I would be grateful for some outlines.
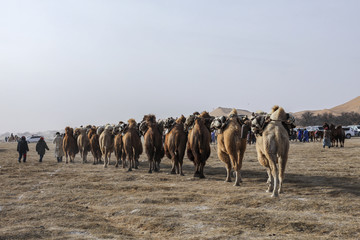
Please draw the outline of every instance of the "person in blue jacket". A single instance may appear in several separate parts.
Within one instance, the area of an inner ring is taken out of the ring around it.
[[[303,134],[303,142],[309,142],[309,133],[307,129],[305,127]]]

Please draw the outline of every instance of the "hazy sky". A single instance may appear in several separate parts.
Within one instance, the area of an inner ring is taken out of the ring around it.
[[[133,117],[139,121],[144,114],[153,113],[160,117],[187,115],[195,111],[212,110],[218,107],[234,107],[253,111],[260,110],[269,111],[274,104],[282,105],[287,111],[330,108],[359,96],[360,54],[360,1],[303,0],[299,1],[183,0],[174,1],[136,0],[53,0],[0,0],[0,102],[1,116],[0,133],[11,132],[62,129],[68,125],[75,127],[80,125],[113,123]]]

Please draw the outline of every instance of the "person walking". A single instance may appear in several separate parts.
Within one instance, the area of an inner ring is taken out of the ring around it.
[[[40,137],[40,140],[37,142],[36,146],[36,150],[40,156],[39,162],[42,162],[43,157],[45,154],[46,150],[50,150],[49,149],[43,137]]]
[[[62,157],[64,156],[63,147],[63,138],[58,131],[56,134],[55,140],[54,138],[53,142],[55,145],[55,156],[57,159],[57,163],[62,162]]]
[[[23,162],[26,162],[26,157],[27,153],[29,150],[27,142],[25,136],[22,136],[19,142],[18,141],[17,150],[19,152],[19,156],[18,161],[20,163],[22,158],[23,158]]]

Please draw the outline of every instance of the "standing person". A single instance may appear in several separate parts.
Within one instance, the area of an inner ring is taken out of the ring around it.
[[[323,147],[324,149],[327,145],[329,149],[331,146],[331,130],[330,130],[328,125],[327,124],[326,122],[324,125],[324,130],[323,143]]]
[[[36,150],[40,156],[39,162],[42,162],[43,157],[45,154],[46,150],[50,150],[49,149],[43,137],[40,137],[40,140],[37,142],[36,146]]]
[[[19,151],[19,155],[18,162],[20,163],[22,158],[23,158],[23,162],[26,162],[26,155],[29,150],[27,142],[25,136],[22,136],[20,141],[18,142],[17,149],[18,153]]]
[[[62,157],[64,156],[63,147],[63,138],[58,131],[56,134],[56,136],[53,142],[55,145],[55,156],[57,159],[57,161],[58,163],[62,161]]]
[[[303,140],[304,144],[305,142],[309,142],[309,133],[307,129],[305,128],[303,132]]]

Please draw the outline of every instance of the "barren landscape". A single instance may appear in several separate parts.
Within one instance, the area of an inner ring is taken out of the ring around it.
[[[116,158],[112,155],[111,164],[106,170],[102,165],[92,165],[92,156],[88,155],[88,163],[82,164],[78,154],[73,164],[57,163],[53,155],[54,146],[49,142],[50,151],[46,153],[43,163],[39,163],[35,150],[35,144],[29,144],[30,152],[26,163],[17,163],[16,143],[0,143],[0,239],[360,239],[360,232],[360,138],[345,140],[345,148],[323,149],[321,142],[309,143],[292,142],[290,146],[289,160],[285,174],[284,193],[278,198],[271,198],[269,193],[265,193],[267,175],[265,170],[257,161],[255,145],[248,145],[243,164],[242,173],[243,182],[240,187],[234,187],[232,183],[225,183],[226,172],[224,166],[218,159],[214,144],[205,169],[206,180],[193,178],[193,165],[185,156],[184,163],[184,176],[170,175],[170,159],[163,158],[160,173],[147,174],[148,164],[144,153],[140,159],[140,168],[131,172],[113,166]]]

